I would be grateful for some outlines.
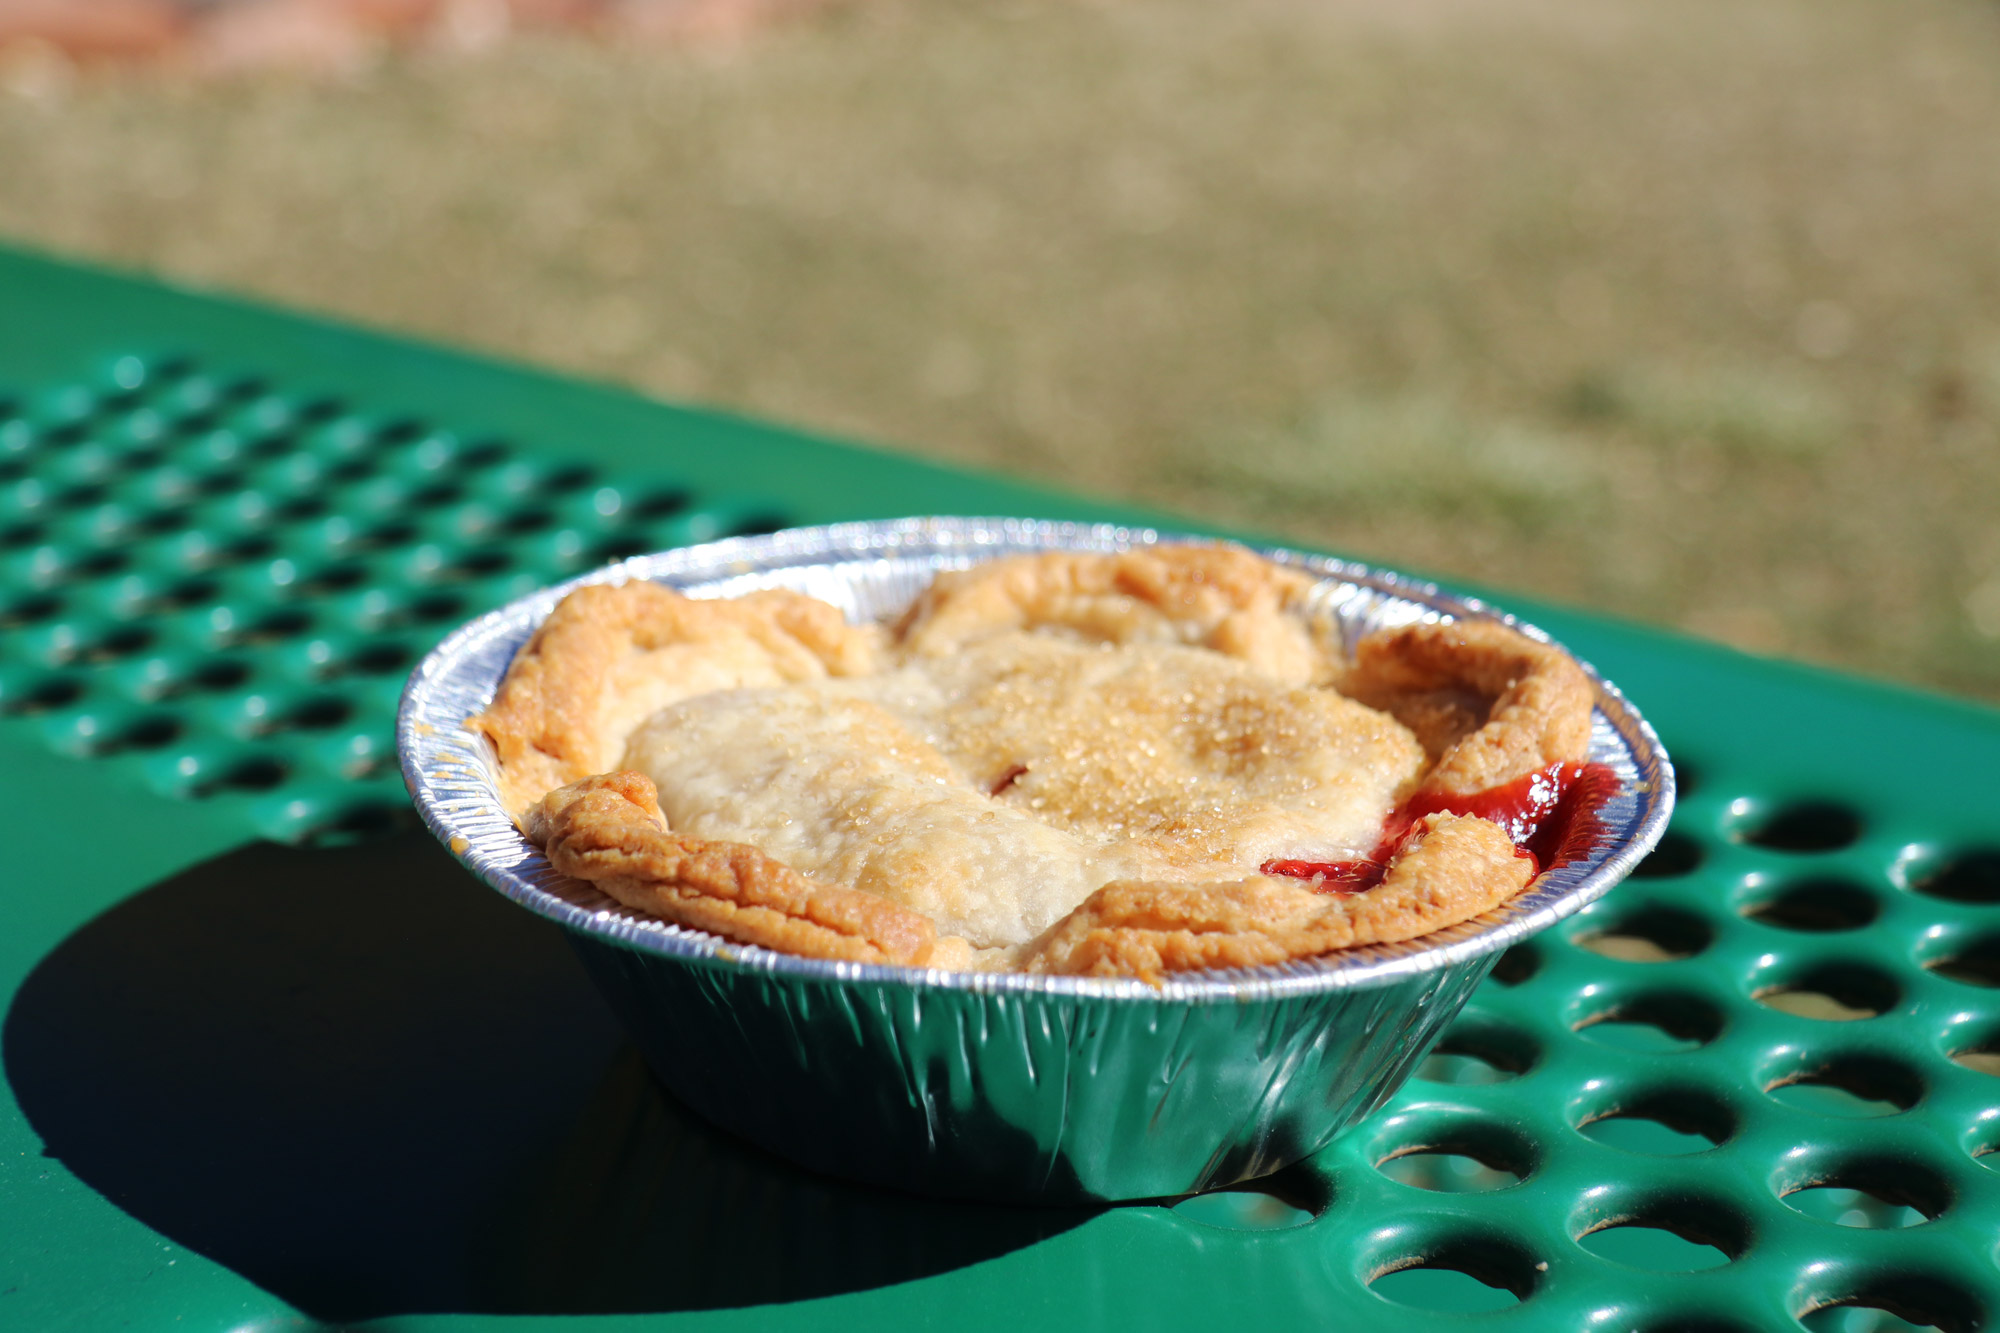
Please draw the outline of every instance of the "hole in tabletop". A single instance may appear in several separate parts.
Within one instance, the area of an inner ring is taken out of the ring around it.
[[[1820,1302],[1799,1316],[1799,1323],[1811,1333],[1906,1333],[1913,1330],[1935,1330],[1939,1333],[1969,1333],[1986,1326],[1981,1304],[1963,1289],[1934,1275],[1911,1273],[1868,1282],[1850,1294]]]
[[[502,532],[513,535],[526,535],[546,529],[555,522],[554,512],[545,508],[530,508],[516,511],[505,518],[499,526]]]
[[[197,494],[210,497],[216,497],[239,493],[245,490],[244,477],[234,470],[223,470],[202,477],[194,484],[194,489]]]
[[[364,675],[378,675],[396,672],[406,667],[414,658],[415,654],[409,646],[390,641],[367,644],[347,657],[331,664],[323,674],[329,676],[350,673]]]
[[[459,466],[470,468],[486,468],[502,463],[510,457],[510,449],[500,441],[488,439],[472,443],[462,450],[458,457]]]
[[[289,432],[252,433],[243,452],[246,459],[261,462],[270,462],[292,454],[297,447],[297,441]]]
[[[1766,1085],[1766,1093],[1779,1103],[1801,1110],[1844,1118],[1875,1118],[1908,1110],[1920,1100],[1923,1086],[1920,1078],[1906,1066],[1875,1056],[1851,1055],[1836,1057],[1817,1067]]]
[[[1532,1294],[1538,1274],[1533,1261],[1514,1244],[1495,1238],[1465,1237],[1437,1247],[1435,1251],[1388,1265],[1367,1283],[1375,1294],[1402,1305],[1444,1313],[1476,1313],[1510,1308]]]
[[[89,483],[68,488],[51,497],[56,506],[76,508],[93,506],[103,502],[109,496],[109,488],[101,483]]]
[[[121,551],[99,551],[67,564],[61,571],[64,578],[70,580],[98,577],[121,571],[129,565],[131,556]]]
[[[125,626],[114,630],[82,648],[74,654],[76,660],[88,663],[98,663],[114,661],[145,649],[154,642],[155,636],[151,630],[138,626]]]
[[[1701,1152],[1715,1146],[1715,1141],[1701,1134],[1685,1133],[1652,1118],[1628,1113],[1621,1113],[1592,1121],[1583,1127],[1583,1133],[1594,1141],[1624,1151],[1651,1156],[1678,1156]]]
[[[1957,902],[1985,904],[2000,902],[2000,850],[1979,849],[1957,855],[1938,867],[1913,880],[1911,886],[1915,891],[1934,897]]]
[[[419,419],[403,417],[390,420],[377,427],[374,433],[377,443],[391,445],[405,443],[416,439],[426,433],[428,427]]]
[[[1954,1190],[1941,1173],[1915,1159],[1882,1156],[1852,1159],[1780,1189],[1780,1196],[1787,1205],[1804,1215],[1846,1227],[1870,1229],[1898,1229],[1917,1225],[1941,1216],[1951,1204]]]
[[[1840,1226],[1861,1229],[1899,1229],[1921,1224],[1930,1219],[1924,1212],[1909,1204],[1896,1202],[1871,1191],[1832,1185],[1813,1185],[1783,1195],[1785,1204],[1804,1215]]]
[[[1669,829],[1663,836],[1652,852],[1640,861],[1631,873],[1632,877],[1644,879],[1681,877],[1692,872],[1702,864],[1703,854],[1700,843],[1690,835]]]
[[[15,600],[0,611],[0,628],[16,628],[48,621],[61,611],[63,603],[59,598],[49,594],[36,594]]]
[[[221,691],[235,689],[248,681],[252,674],[251,668],[243,662],[225,659],[207,661],[194,670],[178,678],[165,681],[158,692],[158,697],[170,698],[192,691]]]
[[[1517,1075],[1475,1055],[1437,1050],[1433,1050],[1419,1065],[1413,1076],[1419,1080],[1453,1086],[1482,1086],[1509,1080]]]
[[[368,551],[397,548],[416,538],[417,530],[413,525],[402,522],[390,522],[367,530],[356,536],[350,544],[351,550]]]
[[[407,608],[408,615],[418,622],[432,622],[453,619],[461,615],[465,604],[462,598],[449,593],[435,593],[422,596],[411,601]]]
[[[1203,1224],[1231,1230],[1260,1231],[1284,1229],[1312,1222],[1313,1215],[1271,1195],[1248,1189],[1229,1189],[1191,1196],[1173,1205],[1171,1210],[1177,1215]]]
[[[1692,1051],[1712,1041],[1722,1031],[1723,1017],[1710,1003],[1695,997],[1670,993],[1636,998],[1575,1021],[1572,1028],[1586,1041],[1611,1048],[1637,1052],[1670,1053]]]
[[[221,561],[240,562],[261,559],[274,553],[277,548],[275,541],[269,537],[253,536],[243,538],[218,548],[216,555]]]
[[[297,417],[300,426],[318,426],[341,416],[346,410],[343,401],[329,396],[317,396],[298,406]]]
[[[1385,1177],[1404,1185],[1440,1193],[1484,1193],[1515,1185],[1532,1173],[1533,1148],[1514,1134],[1490,1123],[1468,1120],[1446,1128],[1441,1132],[1394,1149],[1376,1160],[1375,1167]]]
[[[597,473],[586,465],[574,464],[559,467],[548,473],[543,482],[544,488],[549,491],[573,491],[587,487],[594,483]]]
[[[446,506],[463,498],[464,488],[455,482],[439,482],[423,488],[413,493],[409,498],[410,503],[422,508],[434,508]]]
[[[167,417],[169,429],[178,436],[191,437],[202,435],[216,428],[220,415],[212,410],[211,399],[198,404],[186,401],[178,401],[167,405]]]
[[[188,521],[183,513],[174,509],[162,509],[138,517],[133,524],[133,532],[140,537],[158,537],[179,533],[185,529]]]
[[[2000,938],[1986,937],[1968,942],[1947,956],[1923,964],[1928,971],[1962,984],[1985,988],[2000,987]]]
[[[1514,1079],[1531,1067],[1537,1054],[1532,1040],[1509,1028],[1461,1021],[1448,1030],[1418,1068],[1414,1077],[1436,1083],[1461,1086],[1487,1085]]]
[[[1990,1035],[1967,1046],[1962,1046],[1952,1050],[1949,1057],[1953,1062],[1964,1068],[1988,1075],[2000,1076],[2000,1036]]]
[[[166,457],[165,443],[149,436],[143,439],[135,438],[121,443],[123,470],[129,473],[142,471],[159,466]]]
[[[1810,970],[1792,981],[1753,990],[1753,998],[1761,1005],[1800,1017],[1829,1021],[1853,1021],[1875,1017],[1896,1007],[1901,999],[1900,988],[1890,976],[1856,964],[1832,964]]]
[[[262,646],[278,643],[302,633],[312,625],[312,617],[302,610],[285,610],[269,613],[246,625],[226,631],[222,637],[226,644],[238,646]]]
[[[195,368],[195,362],[192,357],[183,353],[167,353],[151,364],[148,372],[150,377],[161,382],[182,379],[192,374]]]
[[[1879,1306],[1855,1303],[1844,1303],[1824,1307],[1800,1317],[1799,1324],[1810,1333],[1938,1333],[1940,1326],[1934,1323],[1912,1323]]]
[[[1742,915],[1768,925],[1795,931],[1821,933],[1857,929],[1871,923],[1881,911],[1878,896],[1843,879],[1818,878],[1786,885],[1770,896],[1741,906]]]
[[[1401,1184],[1434,1192],[1451,1193],[1481,1193],[1506,1188],[1519,1183],[1523,1177],[1514,1171],[1491,1165],[1467,1154],[1426,1150],[1399,1154],[1378,1164],[1378,1169],[1384,1176]]]
[[[301,841],[314,846],[337,846],[349,844],[415,826],[414,810],[405,804],[380,801],[366,801],[345,807],[328,820],[315,825],[303,834]]]
[[[645,538],[643,534],[629,534],[599,543],[590,549],[590,563],[601,564],[610,563],[648,553],[654,549],[654,544]]]
[[[1476,1313],[1506,1309],[1518,1304],[1521,1298],[1504,1285],[1492,1284],[1461,1270],[1437,1264],[1420,1264],[1394,1271],[1376,1279],[1369,1287],[1374,1293],[1398,1304],[1426,1310],[1453,1313]]]
[[[1644,1155],[1677,1156],[1705,1151],[1728,1140],[1735,1130],[1735,1117],[1725,1105],[1706,1093],[1691,1089],[1677,1088],[1629,1099],[1613,1109],[1586,1121],[1578,1127],[1585,1136],[1603,1145]]]
[[[349,720],[354,714],[353,704],[335,696],[305,701],[282,714],[266,729],[271,730],[298,730],[319,731],[334,728]]]
[[[44,536],[46,530],[44,525],[32,523],[17,523],[0,530],[0,549],[17,549],[34,544]]]
[[[1723,1266],[1731,1261],[1731,1255],[1721,1247],[1706,1240],[1693,1239],[1667,1227],[1632,1223],[1622,1223],[1597,1229],[1579,1238],[1580,1247],[1598,1258],[1635,1268],[1659,1272],[1694,1272]]]
[[[513,562],[511,555],[503,551],[489,550],[472,553],[441,565],[428,575],[428,582],[441,584],[461,582],[488,576],[508,569]]]
[[[1332,1200],[1324,1179],[1296,1165],[1271,1175],[1241,1184],[1186,1197],[1168,1205],[1176,1215],[1202,1224],[1230,1230],[1263,1231],[1287,1229],[1309,1223],[1325,1211]]]
[[[179,738],[185,730],[180,720],[172,716],[158,715],[139,719],[104,738],[94,753],[106,755],[126,750],[148,750],[160,748]]]
[[[79,682],[69,677],[57,677],[38,682],[17,693],[10,691],[0,699],[0,711],[13,716],[34,716],[74,704],[83,697],[85,690]]]
[[[314,596],[343,591],[357,587],[367,581],[369,572],[365,566],[354,564],[337,564],[317,570],[297,585],[296,591],[303,595]]]
[[[636,520],[654,520],[674,516],[686,510],[693,502],[692,492],[684,489],[671,489],[650,493],[637,499],[629,511]]]
[[[1822,852],[1849,846],[1861,837],[1863,825],[1860,815],[1847,806],[1828,801],[1814,800],[1790,803],[1752,814],[1731,833],[1735,840],[1765,849],[1788,852]]]
[[[199,795],[208,795],[224,790],[243,792],[263,792],[273,790],[282,785],[289,775],[288,767],[280,760],[265,755],[240,760],[224,768],[211,780],[200,785],[195,792]]]
[[[1530,944],[1518,944],[1504,951],[1496,962],[1490,975],[1493,980],[1504,986],[1511,987],[1519,985],[1529,980],[1540,970],[1541,958],[1535,947]]]
[[[1694,1272],[1721,1266],[1741,1256],[1749,1245],[1749,1229],[1735,1208],[1719,1199],[1681,1196],[1650,1201],[1622,1214],[1599,1221],[1576,1238],[1580,1248],[1602,1260],[1660,1272]]]
[[[1665,907],[1649,907],[1616,919],[1601,927],[1586,927],[1587,932],[1576,937],[1572,943],[1593,953],[1616,960],[1647,963],[1672,961],[1697,955],[1711,943],[1714,935],[1706,920],[1692,913]]]
[[[724,536],[747,536],[762,535],[779,531],[792,525],[792,519],[787,515],[771,512],[765,512],[750,515],[726,526]]]
[[[220,585],[212,579],[191,578],[180,580],[157,592],[147,601],[147,609],[155,613],[168,613],[211,604],[219,594]]]

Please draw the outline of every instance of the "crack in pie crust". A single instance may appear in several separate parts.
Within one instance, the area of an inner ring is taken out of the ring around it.
[[[1316,579],[1230,546],[1168,546],[1109,555],[1063,552],[1011,557],[940,575],[894,627],[849,625],[834,607],[789,590],[694,601],[653,583],[584,587],[563,600],[517,656],[490,707],[470,723],[494,743],[502,799],[559,872],[592,881],[623,905],[738,941],[809,956],[947,968],[1158,977],[1191,969],[1252,966],[1419,936],[1490,910],[1525,888],[1536,869],[1499,825],[1471,815],[1427,813],[1383,847],[1385,820],[1412,798],[1471,796],[1586,754],[1593,690],[1568,655],[1492,621],[1417,624],[1367,635],[1344,663],[1305,604]],[[1380,883],[1349,894],[1265,868],[1377,859]]]

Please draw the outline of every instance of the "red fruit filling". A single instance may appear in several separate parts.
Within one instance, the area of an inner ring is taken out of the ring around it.
[[[1586,857],[1601,841],[1606,831],[1597,811],[1618,789],[1617,775],[1604,764],[1559,762],[1503,785],[1464,797],[1430,793],[1411,798],[1385,818],[1383,836],[1369,858],[1331,862],[1273,859],[1260,866],[1262,873],[1310,880],[1315,891],[1345,895],[1362,892],[1380,883],[1388,865],[1422,816],[1439,812],[1483,817],[1505,829],[1521,854],[1532,859],[1540,870],[1552,869]]]
[[[1260,865],[1260,873],[1310,880],[1316,892],[1347,894],[1359,893],[1375,886],[1383,878],[1386,868],[1383,862],[1372,859],[1364,859],[1332,862],[1274,859]]]

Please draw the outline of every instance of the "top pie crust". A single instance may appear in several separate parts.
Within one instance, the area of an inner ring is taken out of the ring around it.
[[[1492,621],[1419,624],[1369,635],[1345,664],[1303,606],[1314,580],[1232,546],[1176,546],[1114,554],[1060,553],[1008,558],[940,576],[894,629],[848,625],[833,606],[776,590],[731,600],[691,600],[653,583],[585,587],[563,600],[518,656],[491,707],[471,722],[495,744],[502,797],[560,872],[592,880],[621,903],[749,944],[850,961],[1151,977],[1194,968],[1255,965],[1424,934],[1490,909],[1522,889],[1534,871],[1496,824],[1443,813],[1420,820],[1376,888],[1346,897],[1258,871],[1272,858],[1328,862],[1368,856],[1391,809],[1413,793],[1473,793],[1586,752],[1592,689],[1571,658]]]

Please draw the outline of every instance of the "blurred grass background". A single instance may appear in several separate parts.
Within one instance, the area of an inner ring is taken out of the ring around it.
[[[405,54],[336,81],[275,74],[200,81],[166,71],[0,68],[0,236],[305,306],[905,450],[1124,497],[1436,574],[1455,575],[1681,627],[1742,646],[2000,699],[2000,3],[1968,0],[859,0],[722,45],[629,51],[555,34],[517,37],[476,55]]]

